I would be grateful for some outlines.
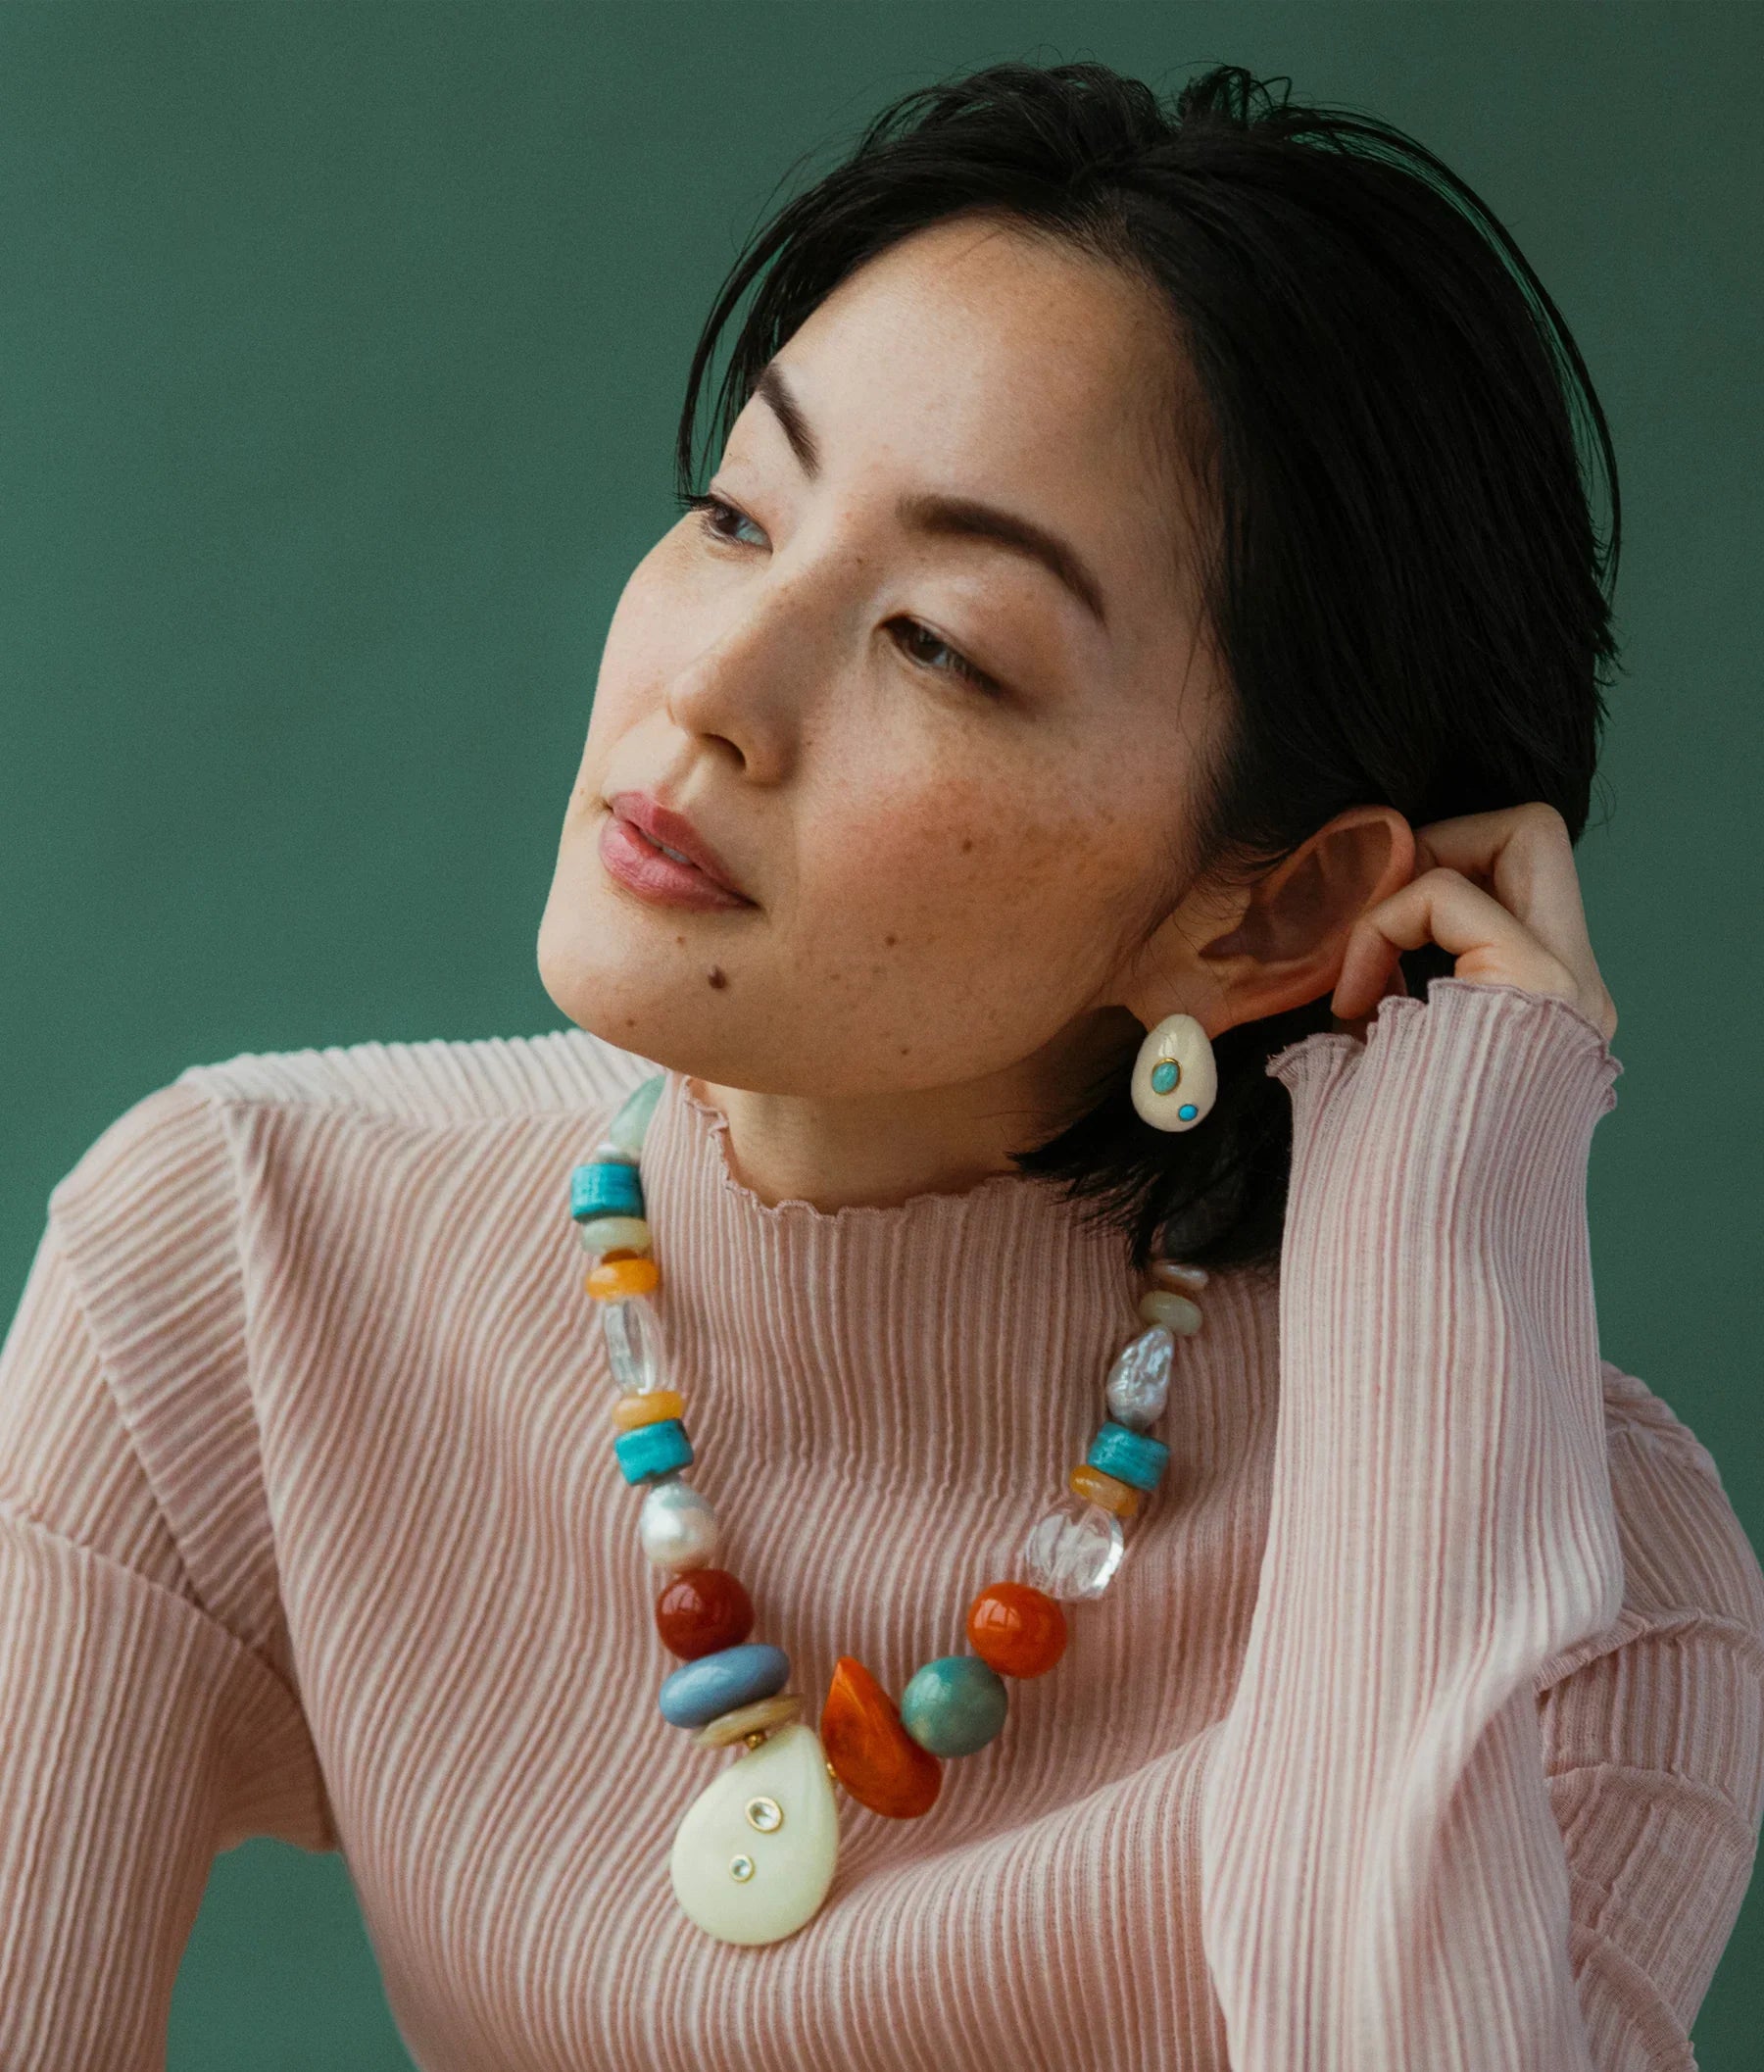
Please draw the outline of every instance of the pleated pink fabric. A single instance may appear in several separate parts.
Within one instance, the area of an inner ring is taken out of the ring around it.
[[[1014,1686],[1003,1736],[949,1769],[931,1815],[896,1823],[842,1799],[843,1853],[828,1903],[795,1938],[754,1949],[710,1942],[676,1909],[665,1863],[677,1818],[727,1760],[661,1720],[657,1588],[610,1445],[611,1379],[566,1210],[566,1178],[649,1062],[581,1032],[251,1056],[188,1071],[122,1115],[52,1193],[43,1244],[0,1357],[0,2063],[10,2072],[122,2072],[163,2066],[170,1992],[215,1852],[257,1833],[345,1854],[401,2033],[425,2072],[1585,2072],[1690,2067],[1688,2031],[1741,1903],[1764,1811],[1764,1577],[1707,1453],[1661,1399],[1599,1352],[1585,1215],[1586,1159],[1621,1066],[1575,1009],[1507,987],[1449,980],[1383,1007],[1368,1038],[1312,1036],[1271,1063],[1295,1104],[1295,1177],[1281,1272],[1215,1275],[1200,1334],[1178,1345],[1167,1481],[1130,1527],[1127,1560],[1049,1676]],[[896,1694],[923,1660],[963,1650],[966,1605],[1001,1575],[1095,1431],[1107,1364],[1139,1326],[1122,1246],[1046,1185],[1013,1173],[886,1209],[763,1205],[733,1169],[724,1120],[670,1072],[643,1161],[668,1361],[735,1568],[815,1717],[838,1653],[856,1653]]]

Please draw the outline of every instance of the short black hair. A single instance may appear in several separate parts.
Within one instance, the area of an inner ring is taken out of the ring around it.
[[[958,214],[1007,219],[1122,269],[1159,293],[1200,394],[1205,424],[1185,439],[1213,504],[1205,610],[1232,694],[1225,745],[1198,815],[1197,868],[1267,869],[1348,806],[1388,803],[1414,824],[1539,800],[1557,809],[1576,842],[1585,828],[1616,651],[1611,607],[1622,524],[1615,457],[1603,412],[1569,328],[1509,233],[1470,187],[1420,143],[1378,118],[1293,100],[1291,82],[1217,65],[1165,98],[1102,65],[1006,62],[906,93],[873,117],[847,157],[757,229],[728,274],[693,353],[674,458],[682,494],[693,488],[696,413],[718,340],[751,289],[714,404],[719,446],[767,362],[837,283],[897,239]],[[1133,1108],[1125,1067],[1086,1091],[1065,1127],[1014,1159],[1126,1233],[1136,1271],[1158,1252],[1211,1266],[1278,1261],[1292,1157],[1291,1099],[1264,1067],[1278,1050],[1333,1023],[1327,996],[1215,1038],[1219,1089],[1211,1114],[1192,1133],[1156,1132]],[[1419,997],[1454,961],[1433,945],[1402,958],[1407,988]],[[1583,466],[1602,470],[1610,527],[1599,537]]]

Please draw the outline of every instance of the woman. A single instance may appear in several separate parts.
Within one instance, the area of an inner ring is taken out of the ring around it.
[[[712,478],[632,574],[610,632],[538,951],[565,1034],[249,1057],[190,1070],[122,1117],[63,1183],[0,1371],[2,2060],[62,2068],[158,2063],[170,1987],[214,1851],[257,1832],[346,1853],[397,2019],[424,2072],[567,2067],[1674,2068],[1748,1880],[1763,1792],[1764,1576],[1695,1437],[1597,1347],[1585,1213],[1586,1154],[1621,1067],[1574,876],[1609,665],[1618,504],[1605,423],[1566,327],[1508,236],[1437,160],[1385,125],[1292,106],[1222,67],[1167,107],[1101,66],[1004,66],[906,97],[756,239],[706,325],[679,435],[682,486],[694,480],[695,398],[740,303]],[[1597,539],[1576,454],[1580,417],[1610,478],[1611,537]]]

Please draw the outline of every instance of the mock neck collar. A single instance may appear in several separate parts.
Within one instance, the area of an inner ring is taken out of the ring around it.
[[[1082,1456],[1103,1413],[1102,1385],[1113,1357],[1143,1327],[1121,1233],[1094,1223],[1051,1182],[1018,1172],[992,1174],[962,1194],[924,1192],[894,1206],[850,1205],[826,1211],[804,1200],[766,1204],[733,1172],[726,1118],[670,1068],[644,1139],[643,1187],[662,1282],[655,1298],[668,1375],[684,1392],[713,1453],[714,1431],[738,1416],[767,1452],[801,1458],[806,1473],[936,1477],[960,1502],[992,1489],[1018,1508],[1038,1493],[1020,1486],[1034,1466],[1059,1475]],[[1216,1273],[1203,1296],[1203,1332],[1179,1344],[1167,1426],[1202,1412],[1202,1399],[1271,1361],[1274,1301],[1264,1276]]]

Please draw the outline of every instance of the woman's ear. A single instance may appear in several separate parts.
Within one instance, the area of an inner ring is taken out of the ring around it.
[[[1413,874],[1416,851],[1413,829],[1401,814],[1386,806],[1360,806],[1341,813],[1250,889],[1250,897],[1235,927],[1206,945],[1200,955],[1230,1010],[1229,1026],[1304,1005],[1332,991],[1339,977],[1348,936],[1358,916],[1405,885]]]
[[[1361,913],[1401,888],[1412,876],[1417,846],[1411,824],[1392,807],[1362,806],[1344,811],[1253,884],[1226,887],[1205,880],[1196,885],[1141,953],[1132,985],[1117,996],[1148,1028],[1172,1011],[1192,1012],[1209,1035],[1308,1003],[1334,991],[1352,925]]]

